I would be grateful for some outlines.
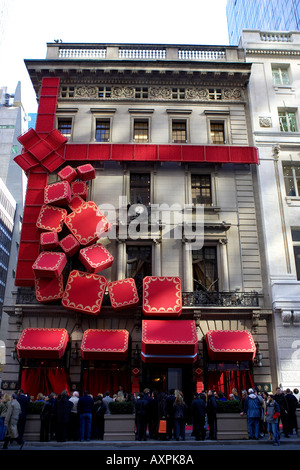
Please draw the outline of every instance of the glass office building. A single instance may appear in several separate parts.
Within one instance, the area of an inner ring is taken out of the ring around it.
[[[242,29],[255,29],[271,31],[291,31],[300,30],[300,0],[228,0],[226,8],[229,42],[232,45],[237,45],[239,40]]]

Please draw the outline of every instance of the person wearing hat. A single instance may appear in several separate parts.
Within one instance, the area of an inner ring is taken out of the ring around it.
[[[268,432],[270,432],[274,437],[274,446],[279,446],[280,444],[280,436],[278,423],[280,414],[280,407],[278,403],[274,400],[274,396],[273,394],[269,394],[268,396],[266,410],[266,421],[268,428]]]

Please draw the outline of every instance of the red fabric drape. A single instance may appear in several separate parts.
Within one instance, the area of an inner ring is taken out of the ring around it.
[[[113,394],[117,392],[119,385],[122,385],[126,393],[131,391],[130,383],[127,371],[103,370],[92,369],[90,370],[84,370],[83,375],[83,390],[88,390],[89,393],[95,396],[99,393],[104,394],[108,390]]]
[[[53,392],[57,394],[61,393],[63,390],[67,390],[69,394],[70,392],[69,378],[64,369],[56,368],[27,368],[22,370],[21,381],[21,388],[27,393],[32,396],[36,399],[38,393],[43,393],[45,396]]]
[[[207,375],[207,389],[210,389],[223,392],[228,399],[230,393],[232,393],[232,389],[236,388],[239,394],[241,395],[242,390],[247,390],[251,387],[254,387],[254,382],[252,373],[250,370],[242,371],[232,371],[229,370],[225,371],[209,371]]]

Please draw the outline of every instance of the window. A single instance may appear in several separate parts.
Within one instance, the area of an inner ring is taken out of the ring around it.
[[[135,279],[138,290],[142,288],[142,284],[144,276],[152,276],[152,245],[127,245],[126,248],[126,277]]]
[[[111,87],[107,87],[103,86],[105,87],[99,87],[98,90],[98,96],[100,99],[109,98],[111,97]]]
[[[193,270],[194,290],[214,291],[218,291],[218,281],[217,258],[217,246],[205,246],[199,250],[193,250],[192,254]]]
[[[136,87],[135,90],[135,98],[138,99],[147,99],[148,97],[148,88],[144,87]]]
[[[300,228],[296,228],[298,229],[292,229],[292,237],[294,253],[296,269],[297,276],[297,280],[300,280]]]
[[[224,122],[222,121],[210,121],[210,130],[211,142],[214,144],[225,144],[225,131]]]
[[[106,119],[97,119],[96,122],[96,126],[95,141],[98,142],[109,142],[110,140],[110,120]]]
[[[222,98],[222,90],[220,89],[209,89],[209,99],[212,100],[221,100]]]
[[[283,163],[283,171],[285,187],[287,196],[291,196],[300,197],[300,164],[298,165],[294,165]]]
[[[150,206],[150,189],[151,177],[150,173],[130,173],[130,204],[142,204],[146,206]]]
[[[186,143],[187,141],[187,125],[186,120],[173,120],[172,123],[172,139],[173,143]]]
[[[58,121],[58,129],[61,133],[63,135],[67,138],[69,139],[71,137],[72,125],[72,118],[59,118]]]
[[[192,204],[202,204],[205,206],[211,206],[212,201],[211,186],[211,175],[191,175]]]
[[[278,112],[280,127],[280,131],[285,132],[297,132],[296,112],[284,111],[280,111]]]
[[[185,98],[185,89],[183,88],[172,88],[172,99],[177,100],[184,100]]]
[[[148,119],[136,119],[134,120],[133,139],[135,143],[145,143],[149,141],[149,123]]]
[[[288,85],[290,84],[290,80],[288,70],[288,68],[286,67],[273,66],[272,69],[273,84],[276,86],[277,85]]]

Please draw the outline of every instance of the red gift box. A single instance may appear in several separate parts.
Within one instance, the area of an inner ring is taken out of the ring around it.
[[[181,279],[178,277],[168,277],[148,276],[143,279],[143,313],[148,316],[167,316],[178,317],[182,311],[182,300]]]
[[[108,285],[108,290],[111,303],[113,310],[119,310],[132,307],[138,305],[139,301],[139,298],[135,282],[133,278],[128,278],[126,279],[117,281],[109,282]]]
[[[44,204],[52,204],[60,206],[68,204],[71,200],[71,189],[70,185],[68,181],[59,181],[61,182],[51,184],[46,186],[44,190]]]
[[[87,185],[85,181],[74,181],[72,182],[71,183],[71,192],[73,196],[80,196],[85,199],[87,198],[87,194],[88,190]]]
[[[42,232],[40,235],[40,244],[43,251],[45,251],[55,249],[58,247],[59,241],[57,232]]]
[[[61,274],[67,262],[67,258],[65,253],[53,252],[47,252],[45,251],[40,253],[38,257],[32,266],[32,268],[36,277],[56,277],[58,278]]]
[[[81,249],[79,253],[79,259],[89,272],[94,273],[104,270],[110,267],[114,260],[113,256],[110,253],[103,245],[99,244],[95,244],[88,247]]]
[[[78,175],[76,169],[75,169],[69,165],[68,165],[61,170],[58,173],[59,178],[64,181],[65,180],[69,182],[69,183],[76,179]]]
[[[35,277],[35,283],[36,299],[41,303],[45,303],[60,299],[62,298],[64,291],[63,279],[63,275],[61,275],[57,278],[52,278],[52,279],[44,277]]]
[[[70,203],[68,204],[69,208],[73,211],[79,208],[85,201],[81,196],[79,196],[75,195],[77,196],[72,196]]]
[[[72,234],[69,234],[61,240],[60,240],[59,244],[62,249],[68,256],[72,256],[79,250],[80,246],[79,242],[76,239]]]
[[[98,315],[100,311],[107,283],[106,277],[95,274],[90,274],[76,270],[71,270],[62,300],[62,305],[68,309],[82,312],[91,315]]]
[[[79,178],[80,178],[85,181],[95,179],[96,175],[95,176],[95,171],[94,167],[90,164],[83,164],[85,165],[78,166],[77,169],[76,168]]]
[[[65,209],[53,206],[47,205],[43,205],[41,208],[36,224],[37,227],[42,230],[49,231],[57,232],[61,232],[66,215],[67,217],[67,212]]]
[[[114,329],[110,330],[98,329],[89,329],[84,332],[81,345],[81,357],[85,360],[99,360],[122,361],[127,360],[129,343],[129,332],[126,330],[118,330]]]
[[[98,208],[96,204],[92,201],[88,201],[81,205],[81,206],[66,217],[65,222],[70,231],[75,237],[81,245],[86,246],[94,243],[103,235],[111,229],[111,225],[110,223]]]

